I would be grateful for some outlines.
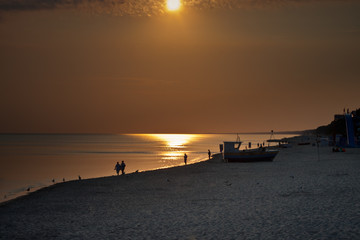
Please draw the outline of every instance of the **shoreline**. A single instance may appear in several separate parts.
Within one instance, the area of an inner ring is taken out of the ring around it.
[[[221,155],[220,153],[215,153],[217,154],[212,154],[214,155],[216,160],[212,160],[206,159],[201,161],[190,163],[186,165],[181,165],[169,167],[160,168],[136,172],[132,172],[122,175],[115,175],[98,177],[90,178],[85,178],[80,180],[76,179],[70,180],[63,182],[58,182],[51,184],[47,186],[33,188],[31,189],[35,189],[28,192],[25,191],[13,194],[15,197],[0,202],[0,207],[7,204],[22,198],[25,198],[44,190],[44,191],[49,188],[54,188],[58,185],[75,182],[81,181],[96,180],[100,180],[105,178],[126,177],[139,174],[141,173],[159,171],[164,170],[181,167],[189,166],[209,161],[217,161],[217,159],[222,156]]]
[[[47,238],[70,239],[77,238],[138,239],[253,239],[333,239],[346,238],[355,239],[360,237],[360,225],[357,220],[360,212],[360,168],[360,149],[350,149],[344,153],[333,153],[329,147],[320,147],[320,162],[318,159],[317,148],[312,146],[294,146],[293,148],[283,149],[273,162],[260,163],[222,163],[214,159],[189,165],[130,174],[122,176],[113,176],[61,183],[48,187],[0,206],[0,235],[7,239],[16,238]]]
[[[173,148],[173,144],[177,144],[173,136],[165,137],[167,136],[110,136],[102,137],[97,136],[85,137],[81,137],[74,135],[62,137],[45,135],[41,137],[30,135],[24,138],[16,136],[2,139],[5,143],[1,157],[4,157],[4,164],[1,172],[2,180],[1,195],[0,202],[5,202],[9,200],[28,193],[28,188],[32,192],[36,188],[49,186],[64,180],[77,180],[79,175],[84,179],[114,175],[113,166],[120,159],[128,163],[127,172],[131,172],[158,169],[164,167],[169,167],[183,164],[182,156],[180,156],[177,147]],[[193,154],[188,159],[195,162],[207,159],[207,149],[211,149],[212,152],[218,152],[220,142],[225,139],[232,139],[231,135],[224,135],[216,134],[213,136],[204,136],[191,136],[194,138],[187,138],[187,136],[179,136],[181,143],[185,145],[181,152],[188,152]],[[256,141],[266,139],[270,136],[254,135],[244,137]],[[129,141],[129,145],[123,144],[123,141]],[[16,165],[24,166],[21,168],[17,169]],[[95,142],[102,143],[94,145]],[[113,144],[103,144],[109,142]],[[147,142],[151,140],[150,144]]]

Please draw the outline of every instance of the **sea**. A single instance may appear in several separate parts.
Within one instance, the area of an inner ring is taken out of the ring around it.
[[[243,143],[242,147],[251,142],[254,148],[259,144],[269,144],[265,141],[270,138],[270,134],[252,134],[122,134],[23,134],[0,134],[0,203],[53,184],[74,180],[112,176],[116,175],[114,168],[116,163],[124,161],[126,165],[125,173],[129,174],[137,171],[141,172],[184,165],[184,153],[188,155],[187,164],[208,160],[208,149],[213,153],[220,153],[219,145],[226,141],[235,141],[238,135]],[[277,134],[273,137],[278,139],[295,136],[295,134]]]

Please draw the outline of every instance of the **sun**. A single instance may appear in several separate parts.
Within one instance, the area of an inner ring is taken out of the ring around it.
[[[170,11],[175,11],[180,9],[181,5],[181,0],[167,0],[167,9]]]

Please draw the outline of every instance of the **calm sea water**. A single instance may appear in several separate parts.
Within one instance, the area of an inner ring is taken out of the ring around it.
[[[236,141],[236,134],[127,134],[125,135],[0,135],[0,201],[4,201],[26,193],[29,187],[30,191],[53,184],[53,180],[57,182],[73,180],[79,176],[83,179],[115,175],[114,167],[117,161],[126,163],[126,173],[178,166],[184,164],[184,153],[188,154],[188,164],[206,160],[208,149],[213,153],[219,152],[219,145],[224,141]],[[251,141],[254,146],[269,139],[270,135],[256,134],[239,134],[241,140],[245,142]],[[275,138],[291,137],[295,135],[279,135]]]

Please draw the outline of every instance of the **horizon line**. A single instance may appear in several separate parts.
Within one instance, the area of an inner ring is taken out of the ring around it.
[[[0,133],[0,135],[116,135],[137,134],[271,134],[271,131],[261,131],[259,132],[216,132],[196,133],[189,133],[159,132],[153,133],[155,132],[136,132],[130,133],[132,132],[116,133],[90,133],[92,132],[84,133],[80,133],[72,132],[74,133],[69,132],[63,133],[58,132],[46,133],[39,132],[23,133],[19,132],[19,133],[15,132],[11,132],[7,133],[6,132]],[[300,134],[310,130],[295,130],[293,131],[274,131],[275,134]]]

